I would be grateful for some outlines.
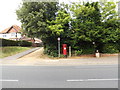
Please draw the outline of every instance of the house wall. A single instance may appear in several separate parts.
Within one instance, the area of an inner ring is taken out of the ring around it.
[[[7,33],[3,34],[0,34],[0,38],[9,39],[16,38],[16,33]],[[21,34],[19,33],[17,33],[17,38],[21,38]]]

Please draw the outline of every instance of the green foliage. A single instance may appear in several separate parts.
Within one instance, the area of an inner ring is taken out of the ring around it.
[[[0,39],[1,43],[2,41],[2,46],[20,46],[27,47],[32,46],[32,43],[31,42],[23,41],[17,41],[5,39]]]
[[[75,55],[81,55],[82,54],[82,50],[75,50]]]
[[[20,9],[16,11],[18,18],[21,22],[22,24],[23,32],[26,32],[27,35],[31,37],[41,37],[41,39],[45,39],[47,35],[48,37],[48,33],[50,33],[51,32],[47,30],[47,20],[51,20],[50,21],[55,19],[55,14],[57,11],[57,2],[23,2],[22,7],[18,8]]]
[[[72,24],[72,29],[74,32],[72,36],[73,39],[76,40],[77,40],[77,42],[83,41],[92,42],[94,41],[95,42],[99,40],[97,39],[101,40],[101,37],[103,34],[102,28],[100,20],[100,10],[98,8],[98,2],[92,2],[94,3],[89,4],[91,3],[86,3],[85,5],[81,5],[77,6],[77,4],[75,9],[73,9],[73,15],[77,18],[73,19]]]
[[[105,43],[118,41],[120,38],[119,34],[120,36],[120,21],[119,23],[120,18],[118,18],[118,14],[116,10],[116,7],[115,2],[105,2],[100,4],[102,4],[100,7],[101,11],[102,9],[101,16],[101,20],[103,28],[104,34],[103,38],[102,36],[103,40],[101,40]]]
[[[118,53],[119,52],[118,45],[119,44],[113,43],[106,43],[108,44],[104,44],[102,51],[102,53]]]
[[[82,41],[78,43],[75,43],[77,44],[73,47],[72,48],[73,53],[72,51],[72,53],[76,55],[80,55],[89,54],[94,54],[95,53],[95,49],[94,45],[90,42],[86,42]],[[96,47],[96,49],[97,49],[97,48]]]
[[[70,15],[64,10],[59,10],[57,15],[56,19],[51,21],[52,22],[47,21],[52,25],[49,25],[48,28],[54,33],[55,33],[60,36],[60,34],[64,33],[65,29],[64,31],[65,24],[69,23],[70,19]]]
[[[115,9],[116,7],[115,2],[103,2],[105,3],[101,3],[100,8],[102,10],[101,15],[102,16],[101,19],[103,21],[108,21],[108,20],[117,18],[118,15]]]
[[[27,41],[17,41],[19,46],[27,47],[32,46],[32,43]]]
[[[120,53],[120,40],[117,41],[118,45],[118,49]]]
[[[84,48],[82,52],[83,56],[85,54],[94,54],[95,53],[95,49],[91,48]]]
[[[2,46],[18,46],[18,45],[17,41],[10,40],[4,39],[0,39],[1,43],[2,41]]]
[[[61,55],[60,53],[60,57],[63,58],[66,56],[62,54]]]
[[[109,43],[118,42],[120,39],[120,25],[119,18],[117,18],[117,13],[115,10],[116,6],[114,2],[104,2],[106,3],[92,2],[93,3],[88,2],[83,4],[79,3],[75,3],[70,5],[64,3],[59,5],[58,4],[57,2],[33,2],[35,3],[28,2],[24,2],[19,10],[16,11],[18,18],[22,23],[22,25],[23,33],[27,33],[27,35],[33,38],[36,37],[40,37],[43,42],[45,51],[43,52],[46,54],[57,57],[58,49],[58,44],[57,38],[59,37],[61,38],[61,46],[63,45],[62,44],[66,44],[76,50],[78,55],[81,54],[91,54],[95,53],[95,50],[99,50],[101,52],[110,52],[109,50],[105,45],[104,47],[104,43]],[[115,48],[115,46],[110,46],[108,47],[112,50],[111,52],[117,52]],[[95,44],[94,45],[91,43],[95,42]],[[106,51],[103,51],[103,47],[104,49]]]
[[[51,46],[47,46],[44,51],[44,54],[51,55],[49,56],[57,57],[58,56],[57,52],[58,53],[57,49],[54,49],[57,47]]]
[[[120,33],[120,26],[117,24],[120,24],[120,22],[117,21],[120,20],[116,18],[117,14],[115,11],[114,12],[116,6],[115,5],[113,2],[107,2],[102,6],[105,6],[101,8],[99,3],[98,2],[94,2],[90,3],[88,2],[83,5],[75,4],[72,6],[71,11],[73,12],[73,16],[76,17],[76,18],[72,20],[72,26],[73,34],[71,35],[73,40],[75,40],[73,44],[75,45],[73,46],[80,47],[75,43],[83,41],[88,42],[95,42],[95,49],[100,51],[100,52],[102,51],[103,43],[115,42],[116,41],[120,39],[119,37]],[[89,53],[94,53],[95,50],[91,49],[86,50],[86,48],[82,49],[86,54]],[[89,46],[89,44],[86,45]],[[105,15],[106,14],[108,15]]]
[[[19,20],[21,21],[22,25],[23,33],[24,33],[28,34],[26,35],[33,38],[36,37],[37,37],[41,39],[44,45],[44,48],[49,51],[47,51],[47,54],[50,54],[49,50],[50,50],[52,54],[53,51],[51,50],[54,50],[48,47],[52,46],[56,47],[57,39],[58,36],[54,33],[52,32],[56,29],[62,27],[60,26],[50,27],[51,29],[52,27],[52,31],[50,28],[49,30],[49,26],[53,24],[48,23],[51,22],[53,19],[54,21],[56,17],[56,13],[58,10],[58,3],[56,2],[23,2],[22,7],[19,8],[16,12]]]

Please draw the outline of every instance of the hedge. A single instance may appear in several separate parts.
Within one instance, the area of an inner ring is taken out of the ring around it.
[[[54,57],[58,57],[58,53],[57,46],[55,48],[54,44],[53,46],[49,47],[51,46],[46,46],[44,49],[44,54],[50,55],[50,56]]]
[[[120,52],[119,48],[119,44],[117,43],[106,43],[108,44],[104,44],[102,49],[102,53],[119,53]]]
[[[74,45],[75,46],[70,45],[72,48],[72,55],[80,55],[91,54],[95,54],[96,50],[99,50],[100,53],[119,53],[120,51],[120,41],[115,42],[113,43],[114,42],[102,43],[98,43],[97,41],[96,45],[92,45],[94,44],[91,42],[79,42]],[[58,46],[56,45],[46,45],[46,47],[44,47],[44,54],[46,54],[54,57],[58,57]],[[69,48],[68,50],[69,45],[67,43],[67,52],[69,52]],[[61,43],[61,55],[62,53],[62,44],[64,43]]]
[[[20,46],[27,47],[32,46],[32,43],[27,41],[21,40],[23,41],[17,41],[5,39],[0,39],[0,41],[1,43],[2,41],[1,46]]]

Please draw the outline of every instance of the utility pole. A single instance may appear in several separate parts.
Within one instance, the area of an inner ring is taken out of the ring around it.
[[[58,37],[58,57],[60,57],[60,37]]]

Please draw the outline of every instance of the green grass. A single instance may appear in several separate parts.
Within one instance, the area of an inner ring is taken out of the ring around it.
[[[13,46],[9,46],[7,47],[0,47],[0,58],[2,58],[16,54],[30,49],[33,47],[23,47]]]

